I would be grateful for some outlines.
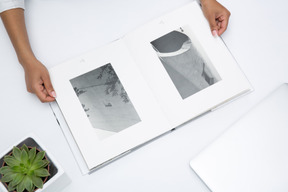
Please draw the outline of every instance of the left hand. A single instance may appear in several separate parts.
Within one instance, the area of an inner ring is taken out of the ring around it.
[[[50,102],[55,101],[56,95],[51,82],[48,70],[46,68],[42,63],[35,58],[36,59],[29,60],[29,62],[21,62],[25,72],[25,78],[27,90],[28,92],[36,94],[36,95],[42,103],[46,102]]]
[[[205,16],[209,23],[211,31],[213,36],[219,36],[223,34],[227,28],[229,20],[230,15],[231,15],[229,11],[222,5],[215,0],[201,0],[201,2],[202,10]]]

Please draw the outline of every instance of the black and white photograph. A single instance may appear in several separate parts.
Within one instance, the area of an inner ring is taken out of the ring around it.
[[[81,75],[70,80],[74,90],[93,128],[109,133],[116,133],[121,131],[141,121],[139,116],[132,103],[128,95],[118,77],[111,64],[109,63],[87,73]]]
[[[157,55],[171,79],[182,98],[184,99],[214,84],[221,80],[219,74],[211,64],[204,60],[203,56],[201,56],[199,52],[189,37],[189,28],[181,27],[162,36],[151,42],[151,44]]]

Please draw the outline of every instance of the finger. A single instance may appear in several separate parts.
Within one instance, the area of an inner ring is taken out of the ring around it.
[[[42,91],[46,96],[50,96],[49,95],[47,91],[44,86],[44,84],[42,85],[43,89]]]
[[[220,22],[222,22],[225,18],[223,15],[218,18],[216,19]]]
[[[219,36],[220,35],[221,35],[226,31],[228,24],[228,20],[225,20],[224,18],[224,20],[220,22]]]
[[[208,15],[208,20],[212,34],[213,36],[217,36],[218,34],[218,28],[216,20],[214,15],[210,15],[209,17]]]
[[[44,87],[47,91],[48,95],[54,98],[56,98],[56,94],[52,85],[49,75],[46,75],[42,77],[43,83],[44,83]]]
[[[217,21],[218,30],[218,32],[221,27],[221,22]]]
[[[33,91],[42,103],[55,101],[55,98],[50,96],[47,92],[47,90],[41,85],[39,86],[34,88],[34,91]]]
[[[50,102],[55,101],[55,97],[49,95],[47,91],[44,86],[44,83],[42,87],[43,87],[43,90],[42,91],[45,96],[44,100],[41,102]]]
[[[219,35],[222,35],[226,30],[228,26],[229,20],[231,14],[227,9],[226,12],[225,12],[218,17],[217,20],[218,20],[220,24],[219,31]]]
[[[38,98],[42,103],[51,102],[55,101],[55,98],[50,96],[43,93],[44,94],[36,94],[36,95]]]

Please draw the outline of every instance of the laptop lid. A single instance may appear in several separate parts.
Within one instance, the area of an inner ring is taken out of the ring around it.
[[[190,166],[213,192],[288,192],[288,84],[284,84],[276,90],[254,107],[210,145],[206,148],[190,162]]]

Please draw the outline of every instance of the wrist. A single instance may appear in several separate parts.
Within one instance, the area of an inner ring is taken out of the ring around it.
[[[200,0],[201,5],[204,5],[211,2],[215,2],[217,0]]]
[[[39,63],[36,57],[32,54],[33,55],[27,55],[18,57],[19,62],[22,66],[24,69],[25,70],[34,66],[35,66],[35,64]]]

